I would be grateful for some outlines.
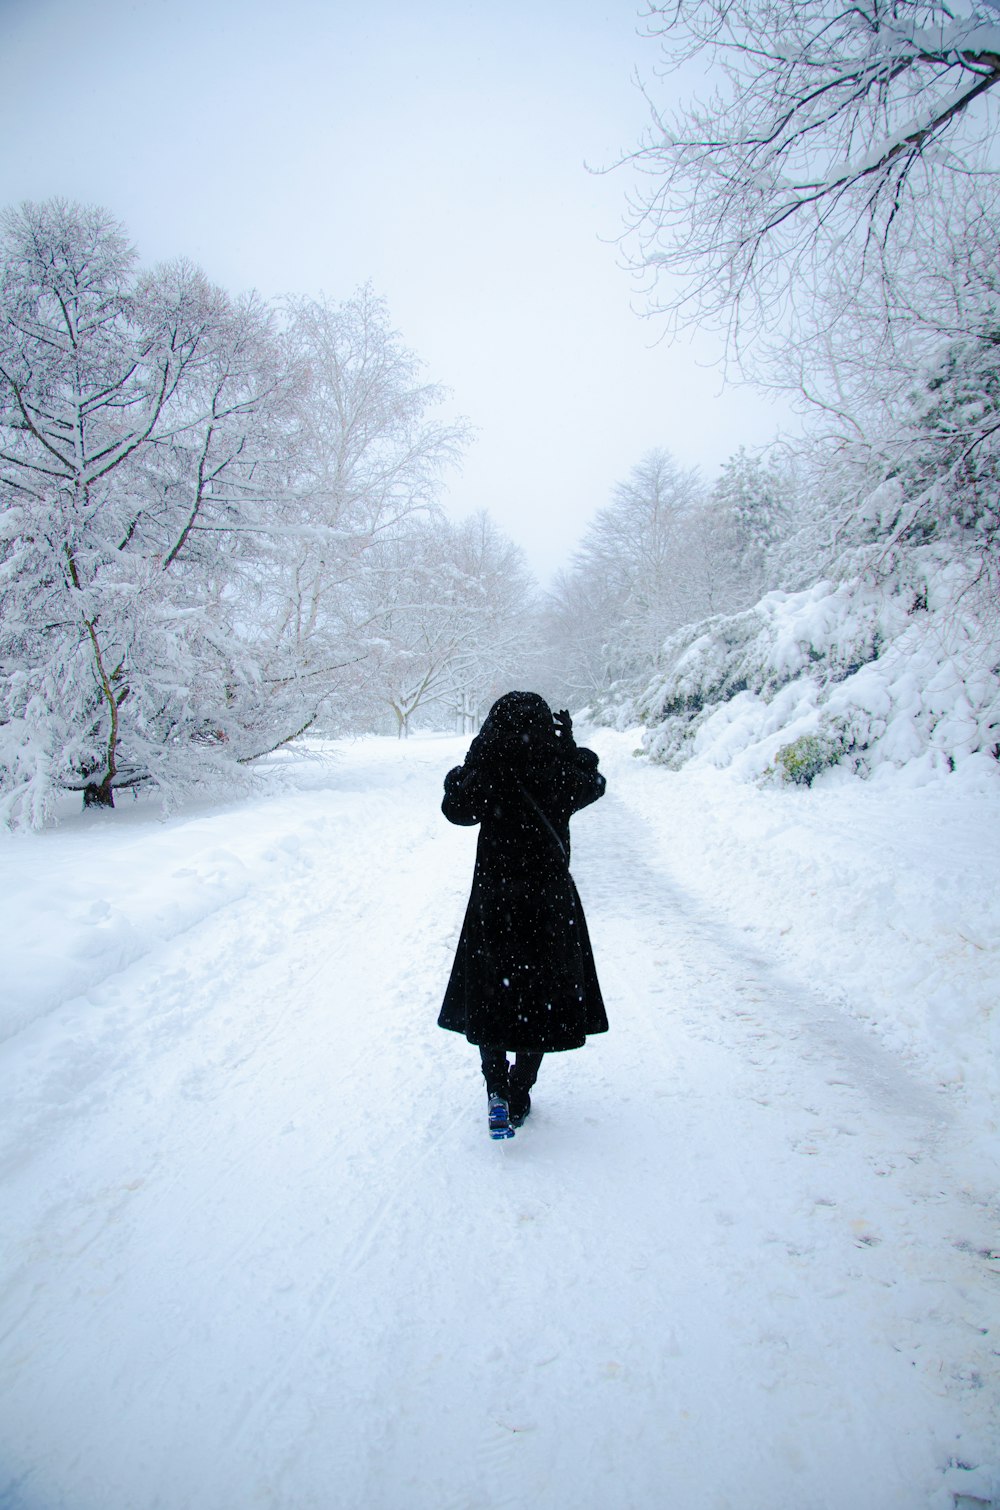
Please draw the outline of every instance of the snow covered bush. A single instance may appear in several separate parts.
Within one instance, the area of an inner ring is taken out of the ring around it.
[[[636,717],[647,726],[643,744],[651,757],[676,768],[687,761],[734,768],[747,777],[765,776],[807,784],[833,766],[866,776],[883,767],[906,767],[926,773],[950,771],[963,764],[995,776],[1000,727],[1000,636],[989,597],[970,591],[962,568],[941,547],[923,547],[902,557],[890,583],[861,579],[837,583],[827,579],[799,593],[774,592],[744,614],[711,619],[682,632],[664,647],[664,661],[672,669],[655,677],[638,698],[619,712],[619,727]]]
[[[825,734],[805,734],[792,743],[782,746],[776,751],[774,765],[784,780],[792,784],[810,786],[819,773],[836,763],[843,751],[839,741]]]
[[[742,612],[714,615],[673,631],[650,663],[644,690],[595,704],[598,716],[620,728],[637,718],[647,725],[646,744],[651,756],[675,767],[690,759],[737,767],[747,775],[809,785],[831,767],[865,776],[887,766],[947,771],[971,761],[994,776],[1000,733],[997,680],[1000,673],[1000,312],[993,261],[982,262],[982,239],[942,279],[953,301],[949,313],[942,293],[938,313],[951,335],[932,344],[900,393],[888,386],[877,419],[838,414],[823,443],[799,444],[800,485],[793,524],[767,554],[781,587]]]

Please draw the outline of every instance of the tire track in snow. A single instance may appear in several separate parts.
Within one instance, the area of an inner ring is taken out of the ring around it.
[[[603,917],[646,920],[659,936],[653,942],[659,978],[652,991],[673,996],[685,1026],[715,1042],[727,1042],[754,1064],[766,1050],[795,1044],[797,1057],[826,1065],[846,1090],[858,1090],[883,1110],[913,1120],[922,1140],[933,1144],[948,1122],[946,1103],[924,1087],[858,1022],[799,983],[792,983],[775,964],[745,942],[728,924],[710,915],[642,851],[638,826],[622,799],[611,792],[595,818],[595,839],[578,870],[588,891],[594,895]]]

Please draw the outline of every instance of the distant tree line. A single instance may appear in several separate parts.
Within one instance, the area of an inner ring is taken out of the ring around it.
[[[736,612],[749,606],[781,579],[781,546],[794,526],[796,503],[794,473],[742,448],[724,463],[712,487],[693,469],[684,469],[665,450],[650,451],[615,488],[611,501],[594,517],[568,567],[557,575],[545,607],[549,673],[560,697],[572,704],[598,706],[616,689],[633,690],[659,668],[664,643],[678,628],[712,614]]]

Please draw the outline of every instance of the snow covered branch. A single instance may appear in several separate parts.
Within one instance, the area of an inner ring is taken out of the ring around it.
[[[832,260],[856,282],[891,275],[891,257],[906,250],[913,209],[945,179],[992,173],[995,117],[990,98],[1000,82],[1000,25],[992,8],[971,2],[960,11],[933,0],[871,0],[862,5],[820,0],[678,0],[647,9],[648,32],[662,42],[668,72],[686,79],[697,64],[713,89],[704,104],[697,97],[667,114],[649,97],[652,123],[645,141],[628,159],[638,171],[640,187],[631,206],[635,265],[649,274],[650,307],[678,323],[711,320],[726,328],[743,354],[760,326],[789,318],[791,303],[809,301],[822,286],[824,269]]]

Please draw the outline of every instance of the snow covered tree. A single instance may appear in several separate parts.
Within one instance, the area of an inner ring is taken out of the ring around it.
[[[453,660],[449,687],[442,700],[460,732],[474,732],[491,703],[512,686],[533,686],[538,649],[536,585],[521,549],[502,533],[486,511],[480,511],[450,528],[450,556],[463,584],[461,612],[463,631],[458,652]]]
[[[632,157],[641,182],[634,220],[636,262],[651,276],[652,306],[676,323],[708,319],[724,326],[745,373],[800,394],[810,413],[814,528],[794,543],[793,554],[824,572],[879,531],[913,542],[920,529],[981,503],[956,505],[956,491],[976,492],[996,406],[981,383],[996,322],[996,268],[1000,250],[1000,192],[995,145],[1000,60],[1000,11],[993,0],[868,0],[859,6],[835,0],[681,0],[647,8],[649,31],[661,44],[668,69],[701,67],[714,88],[703,104],[690,99],[666,114],[655,110],[647,140]],[[979,396],[957,428],[978,404],[980,434],[966,436],[971,470],[957,459],[956,407],[946,420],[929,395],[914,406],[912,376],[943,364],[952,368],[946,387],[968,380]],[[888,504],[893,480],[907,493],[896,518]]]
[[[557,698],[574,706],[603,704],[610,689],[616,688],[612,702],[647,679],[660,662],[664,642],[680,628],[707,616],[744,609],[778,581],[777,546],[791,526],[792,474],[741,449],[726,462],[713,490],[706,492],[696,472],[683,470],[664,450],[646,455],[589,527],[569,569],[557,575],[544,608],[546,678]]]
[[[941,496],[934,511],[940,525],[949,522],[986,544],[996,545],[1000,526],[1000,303],[995,321],[974,334],[948,343],[938,354],[914,400],[916,439],[915,454],[908,468],[916,485],[938,486]]]
[[[698,613],[691,578],[684,561],[685,527],[704,497],[697,472],[681,468],[667,452],[658,449],[647,454],[615,489],[612,502],[595,515],[572,562],[572,576],[589,585],[583,593],[563,582],[556,592],[565,607],[591,600],[597,612],[597,632],[606,685],[652,663],[666,634]],[[583,631],[592,646],[588,659],[594,665],[592,631]]]
[[[640,178],[632,228],[635,263],[647,274],[650,309],[676,327],[696,321],[721,327],[744,375],[792,390],[809,415],[810,438],[794,458],[801,485],[777,539],[752,542],[759,492],[742,463],[723,474],[711,523],[732,555],[754,566],[741,588],[749,593],[772,584],[804,589],[801,645],[833,686],[842,676],[837,645],[878,658],[880,638],[867,642],[863,619],[877,612],[881,594],[895,612],[941,616],[921,646],[944,645],[949,621],[980,654],[988,710],[996,661],[997,615],[982,588],[1000,580],[995,437],[999,432],[996,348],[1000,205],[995,136],[1000,68],[1000,10],[993,0],[863,0],[674,0],[648,7],[649,28],[683,84],[702,68],[711,93],[654,115],[646,141],[630,159]],[[768,598],[742,614],[720,582],[710,592],[723,613],[676,635],[657,670],[670,719],[730,699],[748,680],[728,652],[755,619],[779,613]],[[809,624],[809,593],[838,596],[844,619],[831,645]],[[681,691],[671,683],[678,657],[688,657]],[[921,655],[921,674],[938,680],[931,658]],[[719,682],[715,662],[721,654],[729,669]],[[705,569],[710,530],[699,535]],[[787,648],[778,642],[768,677]]]
[[[296,462],[300,488],[329,528],[345,527],[352,536],[374,535],[436,499],[442,467],[456,460],[468,436],[464,424],[436,422],[430,415],[444,397],[441,387],[423,381],[421,360],[404,346],[399,334],[392,327],[386,303],[367,285],[345,301],[296,297],[286,301],[289,346],[307,378],[296,417]]]
[[[431,502],[440,468],[458,449],[462,428],[432,425],[424,414],[438,394],[416,378],[417,363],[390,328],[384,306],[367,290],[343,305],[299,300],[285,321],[255,296],[233,300],[184,261],[143,273],[122,229],[106,212],[55,201],[10,212],[4,219],[0,264],[0,787],[4,813],[40,823],[60,791],[82,791],[86,805],[113,807],[115,791],[152,783],[166,793],[222,771],[229,777],[339,706],[341,716],[364,700],[357,668],[368,656],[356,586],[373,542]]]
[[[925,364],[895,424],[862,456],[870,484],[855,511],[852,543],[857,557],[882,576],[893,571],[902,553],[931,543],[946,548],[964,568],[958,579],[966,589],[974,583],[991,583],[994,597],[1000,582],[1000,327],[994,318],[977,332],[943,343]]]
[[[993,0],[969,0],[956,6],[939,0],[782,0],[671,0],[647,8],[649,32],[661,41],[667,72],[693,62],[703,67],[714,90],[704,105],[693,100],[669,114],[655,109],[646,142],[630,158],[649,185],[639,191],[634,216],[638,261],[654,278],[656,306],[678,322],[719,320],[737,339],[777,320],[784,329],[819,330],[808,307],[833,274],[843,295],[877,282],[890,305],[894,301],[899,267],[930,198],[975,191],[977,173],[994,170],[995,87],[1000,83],[1000,18]],[[743,350],[754,367],[756,352]]]
[[[542,615],[542,669],[539,685],[553,704],[578,709],[588,706],[608,689],[614,678],[614,669],[609,662],[609,627],[616,622],[619,606],[617,597],[600,578],[584,572],[578,567],[571,566],[557,571],[543,602]]]
[[[375,664],[371,669],[372,687],[381,706],[391,709],[400,737],[409,734],[414,719],[432,709],[456,722],[464,732],[475,727],[484,708],[521,675],[533,660],[534,585],[520,550],[504,537],[486,513],[480,513],[456,525],[439,515],[412,518],[372,548],[372,568],[358,586],[371,597],[366,633]]]
[[[0,747],[5,786],[41,816],[59,788],[82,790],[88,803],[111,807],[116,789],[155,779],[167,787],[190,758],[226,744],[239,729],[240,687],[249,674],[234,653],[231,590],[235,561],[246,554],[239,532],[255,522],[269,456],[268,430],[280,401],[282,378],[266,312],[252,300],[236,305],[185,263],[140,276],[124,233],[105,212],[56,202],[7,214],[0,282],[0,499],[2,515],[4,708]]]
[[[276,572],[268,601],[275,657],[296,667],[299,683],[311,686],[326,730],[337,729],[353,718],[367,716],[371,625],[396,603],[400,583],[391,562],[402,527],[433,508],[443,470],[457,460],[467,435],[462,423],[442,423],[431,417],[444,396],[440,388],[422,381],[420,362],[392,328],[385,303],[366,286],[347,300],[297,298],[287,301],[287,343],[299,376],[289,448],[292,459],[288,487],[295,524],[289,569]]]
[[[721,608],[736,609],[748,606],[776,583],[771,577],[772,552],[789,528],[789,505],[786,482],[758,456],[741,447],[723,465],[722,470],[712,489],[711,506],[718,524],[714,532],[713,550],[726,602],[709,602],[710,612]]]
[[[426,518],[415,514],[372,542],[367,551],[365,571],[356,578],[356,601],[366,659],[363,668],[367,721],[377,728],[385,712],[391,713],[399,737],[409,735],[412,718],[432,704],[447,688],[458,635],[455,609],[461,593],[461,582],[447,556],[447,523],[440,515]]]

